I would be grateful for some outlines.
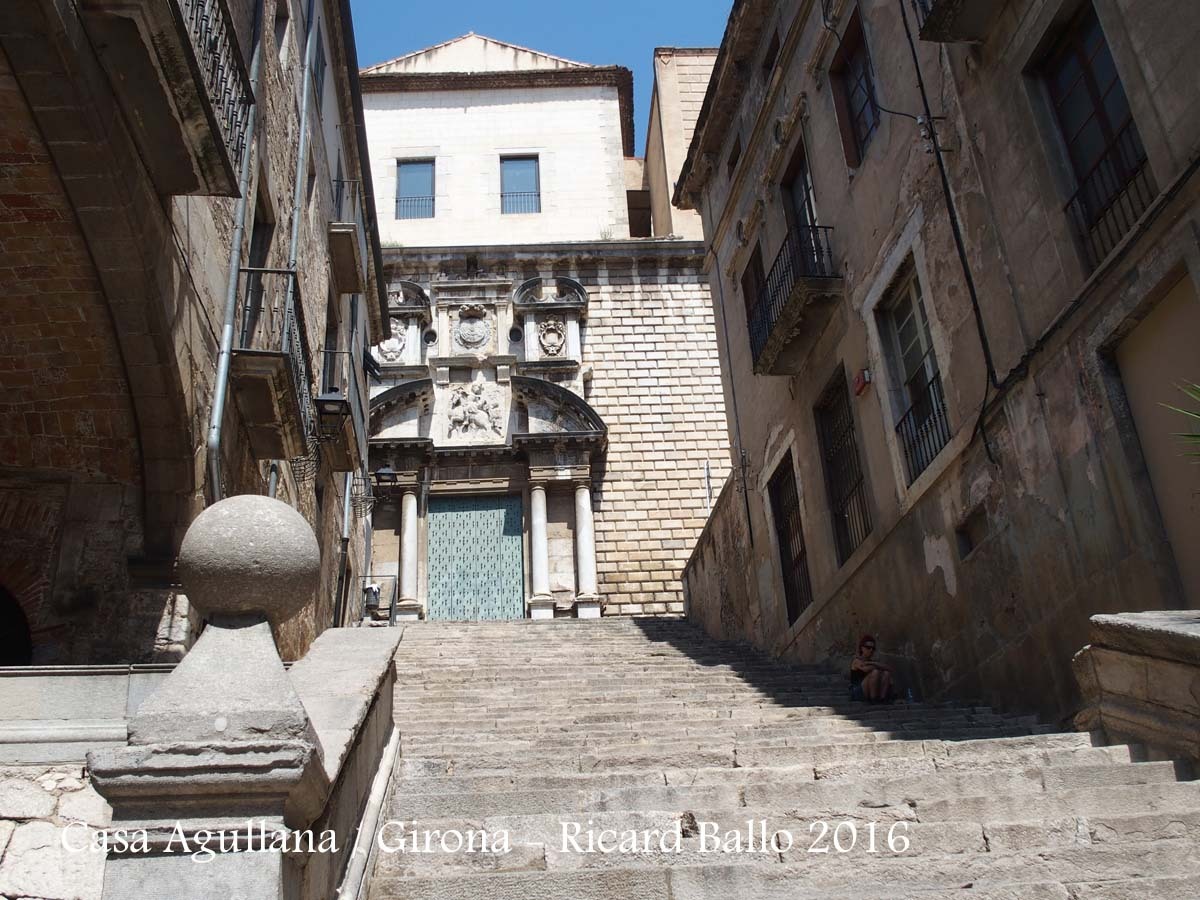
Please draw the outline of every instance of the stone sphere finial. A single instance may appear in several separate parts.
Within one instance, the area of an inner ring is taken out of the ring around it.
[[[313,530],[303,516],[285,502],[259,495],[237,495],[218,502],[207,508],[193,521],[183,539],[178,560],[178,573],[190,604],[203,616],[262,614],[276,624],[294,614],[311,598],[319,580],[320,552]]]

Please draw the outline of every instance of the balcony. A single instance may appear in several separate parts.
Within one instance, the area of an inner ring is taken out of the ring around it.
[[[896,432],[903,450],[908,484],[912,484],[949,442],[951,435],[940,373],[935,373],[917,393],[909,407],[896,426]]]
[[[1117,135],[1099,160],[1080,182],[1079,188],[1065,208],[1086,259],[1089,270],[1094,270],[1108,255],[1131,229],[1159,193],[1147,163],[1147,156],[1135,124],[1132,119]]]
[[[226,0],[82,0],[88,32],[98,51],[138,147],[160,194],[237,196],[239,173],[253,101],[250,83]]]
[[[435,217],[435,196],[406,196],[397,198],[395,218],[399,220],[431,218]]]
[[[295,459],[308,456],[316,430],[310,378],[309,355],[298,313],[302,308],[299,286],[294,270],[247,268],[241,271],[244,279],[240,345],[233,350],[230,371],[231,391],[247,432],[252,456],[257,459]]]
[[[365,265],[367,257],[366,241],[361,199],[361,182],[356,180],[339,180],[333,182],[333,218],[328,225],[328,242],[330,262],[335,289],[342,294],[364,292],[366,284]]]
[[[921,40],[940,43],[981,42],[985,39],[995,14],[1002,4],[989,0],[911,0],[919,25],[919,36]]]
[[[317,432],[320,443],[322,458],[328,462],[332,471],[342,472],[359,470],[365,461],[365,453],[368,439],[363,387],[362,358],[361,351],[323,351],[322,391],[315,401],[317,412]]]
[[[788,375],[797,374],[830,315],[834,304],[844,293],[843,280],[835,269],[830,246],[831,228],[812,226],[791,230],[774,262],[756,303],[747,315],[755,373],[762,375]]]

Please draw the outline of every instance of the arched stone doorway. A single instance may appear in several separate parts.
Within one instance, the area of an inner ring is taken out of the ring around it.
[[[13,595],[0,585],[0,666],[16,666],[32,664],[32,638],[27,618]]]

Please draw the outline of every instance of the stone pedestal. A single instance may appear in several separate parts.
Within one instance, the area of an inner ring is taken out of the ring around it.
[[[218,896],[244,896],[271,900],[293,894],[298,876],[286,848],[289,834],[308,827],[321,812],[330,789],[315,732],[277,653],[270,626],[289,617],[311,597],[319,577],[319,550],[311,528],[299,513],[282,502],[259,496],[237,496],[208,507],[192,524],[181,547],[178,570],[190,603],[211,622],[191,651],[129,722],[129,746],[96,750],[87,755],[94,786],[113,807],[113,828],[146,833],[148,851],[110,857],[105,871],[104,900],[150,897],[196,900]],[[191,857],[205,833],[226,837],[225,851],[214,836],[207,845],[218,854],[200,870]],[[235,846],[263,851],[250,854],[228,852]]]

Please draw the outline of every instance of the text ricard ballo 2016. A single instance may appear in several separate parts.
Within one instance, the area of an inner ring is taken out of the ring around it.
[[[598,828],[593,821],[562,820],[556,836],[559,853],[584,855],[681,853],[685,851],[719,855],[802,853],[820,855],[857,853],[897,855],[911,850],[908,821],[814,820],[787,827],[761,819],[747,819],[734,824],[703,820],[686,813],[665,829],[627,829]],[[143,854],[186,855],[201,863],[221,854],[251,852],[312,853],[340,854],[355,836],[329,831],[296,831],[269,822],[250,820],[236,828],[220,830],[197,829],[178,824],[152,832],[145,829],[98,829],[76,822],[63,828],[61,840],[65,851],[103,853],[121,856]],[[377,829],[372,842],[357,840],[354,853],[368,853],[373,848],[383,854],[508,854],[514,845],[506,829],[420,829],[416,823],[390,819]]]

